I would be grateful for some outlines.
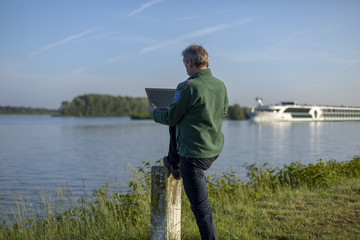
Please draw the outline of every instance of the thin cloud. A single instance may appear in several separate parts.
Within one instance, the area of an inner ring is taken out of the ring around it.
[[[192,15],[190,16],[186,16],[182,17],[172,20],[172,22],[183,21],[195,19],[200,17],[200,15]]]
[[[141,54],[159,49],[169,45],[175,44],[181,41],[191,39],[198,37],[207,35],[226,29],[239,25],[242,25],[250,22],[254,20],[252,19],[244,19],[228,24],[220,24],[215,26],[202,29],[179,37],[156,45],[145,48],[143,48],[140,52]]]
[[[340,61],[346,62],[348,62],[340,67],[342,68],[340,68],[335,72],[338,73],[343,72],[345,70],[353,66],[354,65],[355,65],[359,64],[360,60],[360,58],[356,58],[358,59],[346,60],[342,60]]]
[[[48,45],[40,48],[40,49],[30,54],[31,57],[35,56],[39,54],[47,51],[56,47],[72,41],[83,37],[95,31],[95,29],[90,29],[88,30],[78,34],[67,37],[59,41]]]
[[[159,3],[165,0],[154,0],[143,4],[137,9],[130,13],[125,16],[126,17],[130,17],[141,12],[155,4]]]

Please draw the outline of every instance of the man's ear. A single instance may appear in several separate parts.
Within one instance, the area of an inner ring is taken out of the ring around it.
[[[192,60],[191,59],[187,60],[189,61],[189,67],[192,68],[194,66]]]

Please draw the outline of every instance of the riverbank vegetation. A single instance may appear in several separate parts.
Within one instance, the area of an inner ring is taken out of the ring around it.
[[[232,120],[245,120],[250,118],[249,114],[249,108],[245,107],[241,108],[239,104],[233,104],[235,105],[230,105],[228,108],[227,119]]]
[[[147,98],[143,97],[133,98],[135,97],[127,97],[106,95],[94,94],[89,94],[76,97],[70,102],[66,101],[62,102],[60,109],[60,115],[63,116],[90,117],[124,116],[129,116],[133,119],[151,119],[151,116],[148,114],[147,109],[149,104]],[[250,118],[247,113],[249,108],[242,108],[237,104],[232,105],[234,106],[229,106],[228,111],[227,119],[236,120],[242,120]]]
[[[355,239],[359,239],[360,233],[360,156],[355,156],[352,160],[345,162],[333,160],[325,162],[320,160],[315,164],[304,165],[298,161],[280,168],[269,168],[266,164],[261,166],[253,165],[246,165],[248,181],[244,182],[231,170],[225,173],[208,176],[209,199],[212,205],[215,223],[218,231],[219,239]],[[150,169],[151,163],[147,162],[141,167],[133,170],[133,179],[130,183],[126,193],[120,194],[124,189],[118,191],[110,190],[111,186],[106,185],[90,194],[84,190],[84,196],[77,201],[68,201],[66,190],[58,189],[58,195],[53,199],[44,196],[42,207],[43,216],[39,216],[35,209],[24,209],[21,198],[16,199],[16,208],[12,209],[13,215],[3,217],[0,227],[0,239],[150,239]],[[182,191],[182,239],[200,239],[197,227],[186,196]],[[10,222],[9,218],[14,219],[16,223]]]
[[[0,106],[0,115],[54,115],[58,114],[58,110],[41,108],[22,107],[4,106]]]
[[[152,116],[148,113],[144,113],[146,114],[132,114],[130,117],[132,118],[130,119],[137,120],[152,119]]]
[[[114,96],[110,95],[93,94],[85,94],[87,95],[76,96],[71,102],[67,101],[63,101],[59,109],[55,110],[40,108],[0,106],[0,115],[47,115],[69,117],[109,117],[128,116],[135,120],[142,119],[151,119],[152,117],[148,114],[147,109],[149,104],[147,98],[143,97]],[[248,113],[248,108],[241,108],[237,103],[232,106],[229,106],[228,111],[227,119],[236,120],[244,120],[249,118]]]
[[[60,108],[60,112],[61,116],[89,117],[129,116],[133,114],[146,114],[147,112],[148,100],[143,97],[134,98],[134,97],[113,96],[109,95],[93,94],[88,94],[86,95],[78,96],[74,98],[71,102],[63,101]]]

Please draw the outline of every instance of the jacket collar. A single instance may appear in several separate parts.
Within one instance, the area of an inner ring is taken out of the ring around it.
[[[210,74],[211,76],[211,72],[210,68],[208,68],[203,70],[202,70],[196,73],[195,73],[188,78],[188,79],[192,79],[197,78],[201,76]]]

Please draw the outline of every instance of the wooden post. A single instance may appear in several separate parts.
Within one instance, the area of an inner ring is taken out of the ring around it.
[[[151,240],[167,240],[172,239],[177,240],[181,240],[181,181],[174,179],[167,167],[161,166],[153,166],[151,170]]]

